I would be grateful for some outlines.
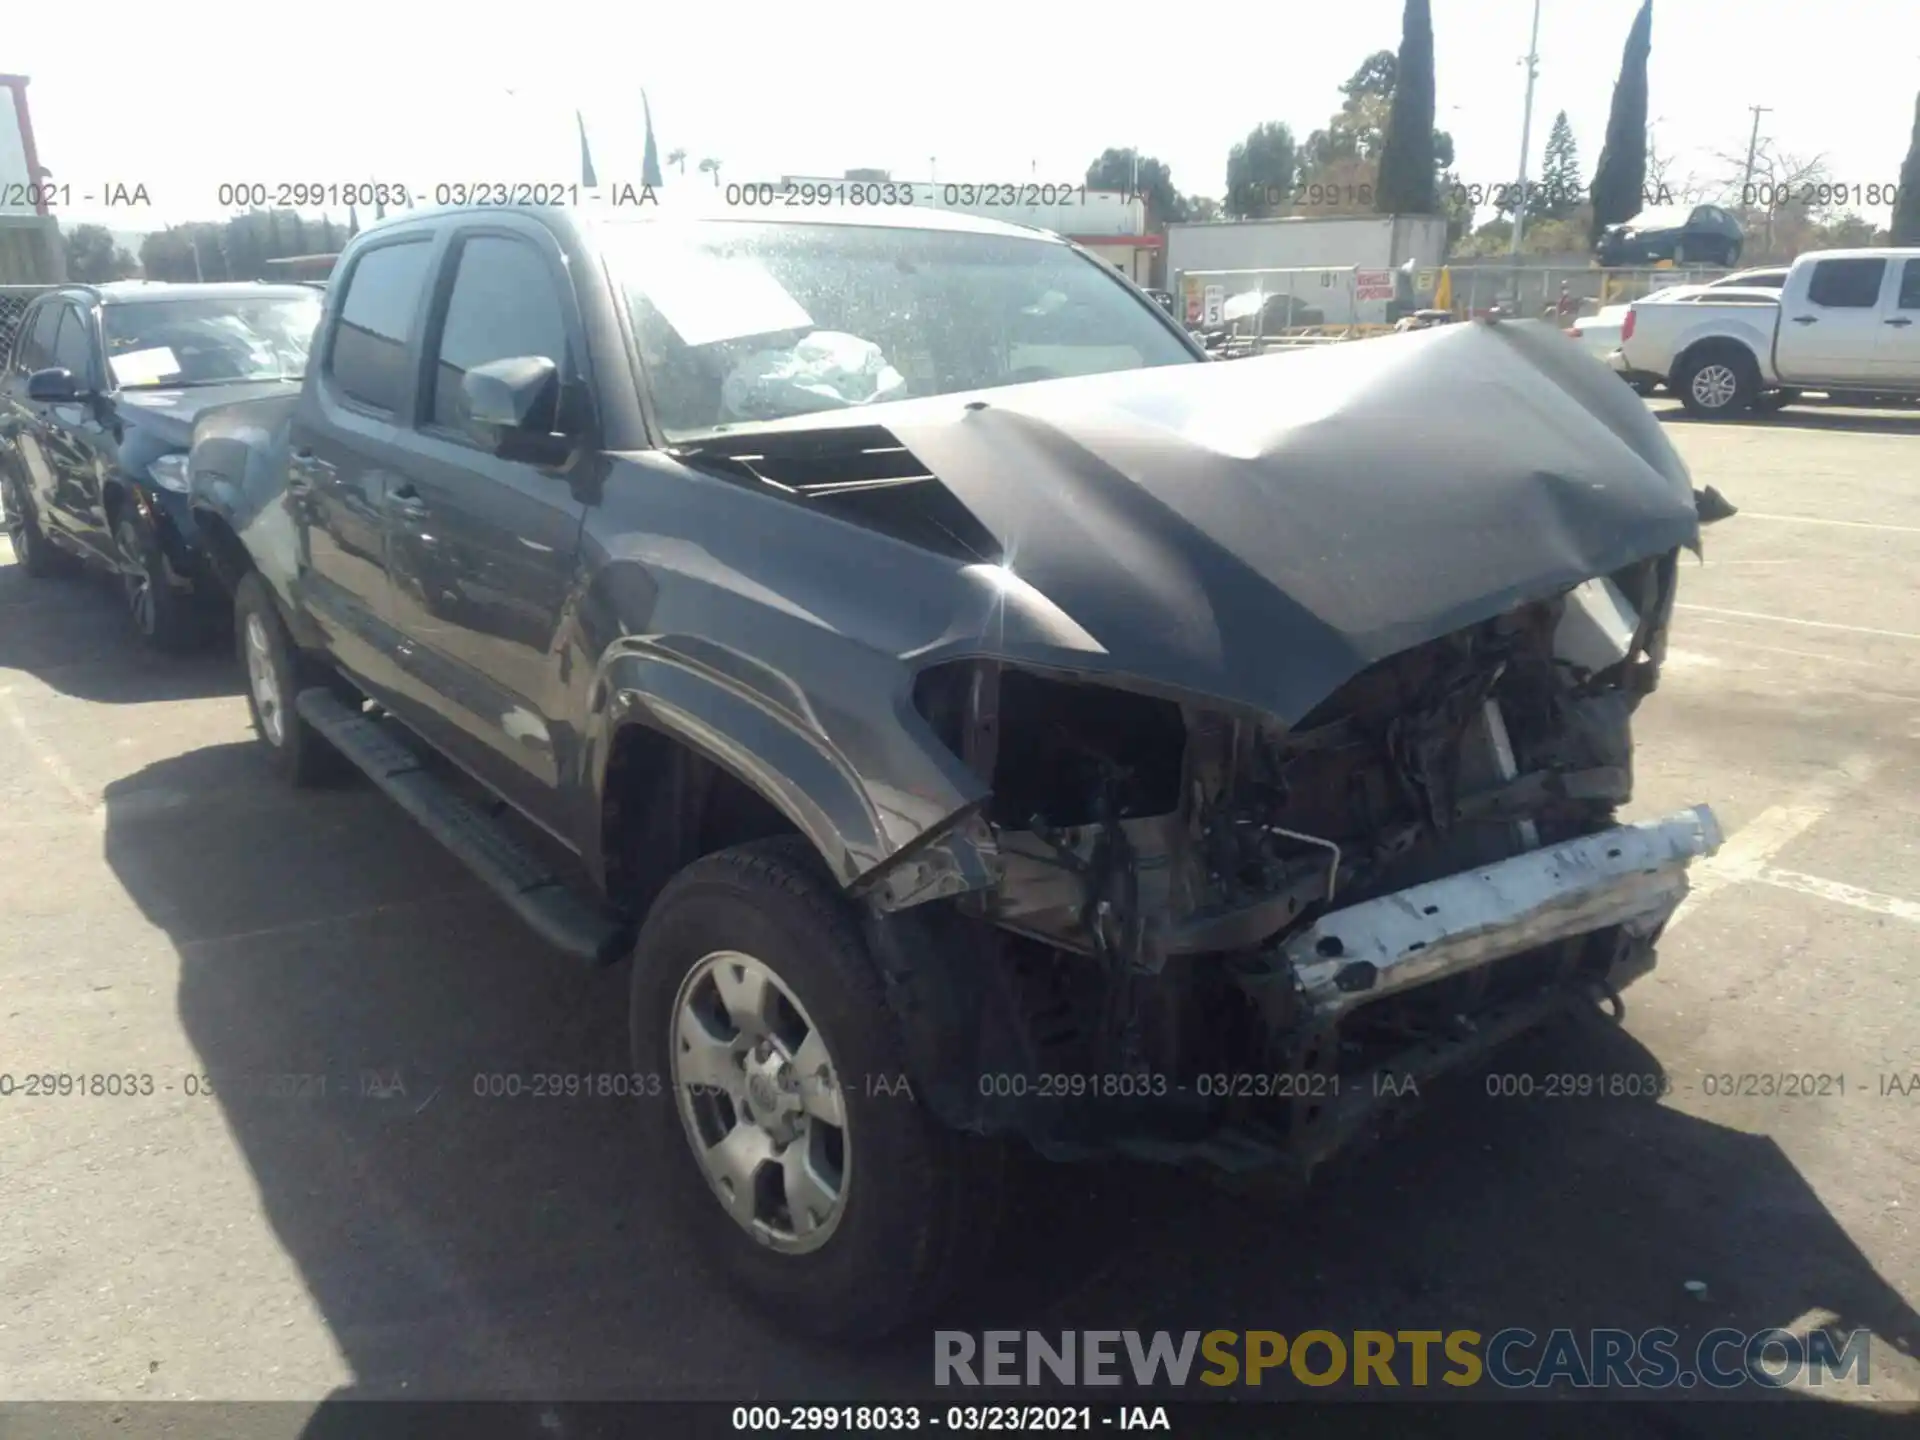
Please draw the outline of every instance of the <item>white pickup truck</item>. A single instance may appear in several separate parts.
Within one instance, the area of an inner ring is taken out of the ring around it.
[[[1662,378],[1693,414],[1723,416],[1790,403],[1804,390],[1859,393],[1871,396],[1920,396],[1920,247],[1811,252],[1794,261],[1774,303],[1756,291],[1730,292],[1724,302],[1703,294],[1650,297],[1632,304],[1610,363],[1623,376]]]

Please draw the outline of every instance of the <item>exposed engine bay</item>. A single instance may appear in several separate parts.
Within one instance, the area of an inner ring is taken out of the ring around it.
[[[930,1039],[949,1080],[932,1102],[965,1128],[1016,1131],[1061,1154],[1103,1149],[1240,1166],[1283,1153],[1313,1161],[1376,1111],[1381,1072],[1418,1081],[1580,999],[1605,998],[1651,960],[1651,943],[1685,891],[1685,864],[1719,844],[1710,811],[1624,828],[1614,818],[1633,790],[1631,713],[1656,682],[1677,564],[1669,553],[1417,646],[1363,669],[1294,725],[979,660],[924,671],[914,700],[944,743],[993,786],[983,817],[996,851],[997,881],[928,907],[917,923],[972,933],[965,945],[988,956],[973,1003],[948,996],[942,1011],[978,1017],[978,1030]]]

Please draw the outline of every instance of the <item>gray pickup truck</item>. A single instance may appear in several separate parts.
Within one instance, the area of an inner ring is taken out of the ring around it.
[[[1373,1129],[1391,1098],[1568,1008],[1592,1008],[1645,968],[1693,861],[1719,843],[1709,810],[1621,824],[1632,781],[1630,715],[1657,679],[1681,550],[1699,542],[1687,471],[1639,399],[1543,324],[1476,324],[1216,366],[1145,293],[1058,236],[928,212],[713,218],[475,208],[396,219],[362,233],[341,257],[301,393],[204,415],[190,455],[195,515],[234,603],[257,733],[289,780],[312,783],[351,761],[465,860],[557,951],[631,966],[632,1119],[695,1234],[763,1306],[817,1333],[884,1333],[937,1302],[992,1235],[1005,1146],[1230,1167],[1312,1164]],[[507,832],[500,800],[572,855],[549,866]]]

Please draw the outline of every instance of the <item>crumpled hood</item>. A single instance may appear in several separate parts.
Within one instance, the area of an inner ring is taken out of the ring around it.
[[[214,385],[168,388],[137,388],[118,391],[117,401],[131,419],[156,432],[171,445],[184,447],[191,439],[194,422],[201,414],[217,406],[297,391],[301,382],[296,380],[239,381]]]
[[[1537,322],[1469,323],[1265,358],[1157,368],[981,392],[956,417],[951,399],[878,407],[854,414],[884,423],[1003,544],[1008,567],[1097,640],[1100,654],[1076,654],[1074,666],[1248,704],[1292,724],[1369,663],[1700,537],[1687,469],[1640,398],[1557,330]],[[1045,662],[1010,642],[1004,658]]]

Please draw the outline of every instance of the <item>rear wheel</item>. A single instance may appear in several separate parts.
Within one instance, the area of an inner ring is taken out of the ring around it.
[[[198,618],[188,596],[176,589],[156,532],[132,502],[123,505],[114,528],[114,539],[121,558],[120,579],[127,610],[141,641],[157,649],[175,651],[187,649],[199,636]]]
[[[255,733],[269,752],[275,769],[294,787],[308,787],[337,781],[350,770],[347,761],[298,715],[294,702],[300,688],[313,680],[292,643],[271,592],[258,572],[249,572],[236,587],[235,628],[239,657],[247,675],[249,709]]]
[[[897,1028],[854,914],[804,842],[787,836],[707,855],[677,875],[654,901],[636,948],[632,975],[631,1040],[637,1073],[659,1077],[666,1093],[638,1109],[657,1168],[685,1225],[717,1266],[763,1311],[816,1336],[874,1336],[891,1332],[935,1307],[978,1260],[997,1228],[1003,1157],[998,1146],[945,1130],[918,1106],[906,1085]]]
[[[1723,418],[1743,413],[1752,403],[1758,388],[1758,375],[1751,358],[1744,353],[1716,347],[1691,356],[1681,366],[1673,381],[1673,387],[1690,413],[1704,417]]]
[[[39,579],[62,573],[71,568],[70,561],[47,540],[39,525],[21,481],[9,475],[0,487],[0,504],[4,504],[6,532],[16,560],[29,577]]]

